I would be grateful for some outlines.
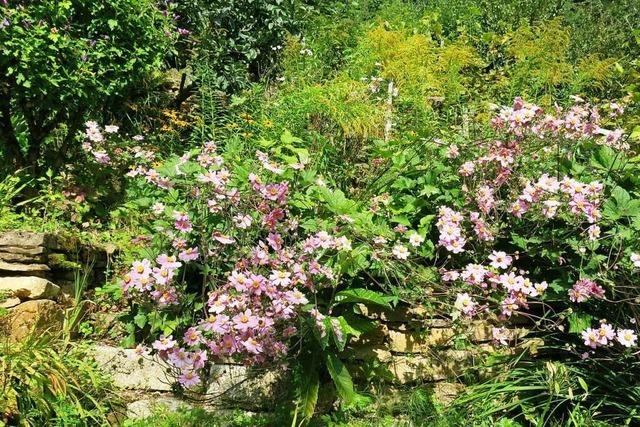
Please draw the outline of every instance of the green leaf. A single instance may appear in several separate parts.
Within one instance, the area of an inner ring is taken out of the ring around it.
[[[620,166],[621,162],[617,159],[615,151],[609,147],[603,145],[597,152],[593,154],[591,160],[591,164],[595,167],[599,169],[606,170],[610,170],[618,168]]]
[[[117,20],[113,19],[109,19],[107,22],[108,25],[111,30],[114,30],[118,25],[118,24]]]
[[[581,387],[584,391],[588,393],[588,386],[584,379],[582,377],[578,376],[577,379]]]
[[[389,304],[390,298],[378,292],[376,292],[368,289],[358,288],[339,291],[334,298],[334,305],[349,303],[355,303],[359,302],[361,303],[375,305],[390,309],[391,305]]]
[[[336,387],[338,394],[347,405],[349,405],[355,401],[358,396],[354,389],[352,379],[347,369],[339,358],[334,354],[330,353],[326,355],[326,363],[327,369]]]
[[[147,323],[147,317],[146,315],[142,313],[138,313],[134,318],[134,322],[136,326],[140,329],[143,329],[144,327]]]
[[[318,399],[320,382],[319,377],[318,366],[316,362],[316,358],[317,352],[313,355],[309,355],[301,362],[301,375],[297,378],[298,386],[298,399],[297,406],[302,412],[303,420],[310,420],[314,414]]]
[[[572,312],[567,318],[569,325],[569,333],[579,333],[583,331],[587,328],[591,326],[594,317],[588,314],[579,312]]]

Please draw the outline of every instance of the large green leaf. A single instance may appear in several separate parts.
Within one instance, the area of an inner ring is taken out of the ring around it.
[[[320,382],[318,372],[317,357],[317,353],[314,353],[314,355],[310,355],[303,360],[299,377],[297,378],[298,386],[298,398],[297,407],[301,412],[304,420],[310,420],[314,414],[318,399]]]
[[[380,306],[386,308],[391,308],[390,302],[390,297],[384,295],[378,292],[367,289],[359,288],[349,289],[338,292],[335,296],[334,301],[334,305],[349,303],[361,303]]]
[[[338,394],[347,405],[349,405],[355,402],[358,396],[354,389],[352,379],[347,369],[339,358],[334,354],[328,353],[326,357],[326,365],[329,373],[336,387]]]

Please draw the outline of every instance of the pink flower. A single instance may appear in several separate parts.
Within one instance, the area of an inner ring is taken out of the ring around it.
[[[593,297],[601,299],[604,298],[604,289],[593,281],[589,279],[579,279],[568,292],[571,301],[573,302],[580,303],[586,301],[590,298]]]
[[[291,304],[298,305],[303,305],[308,303],[309,302],[305,295],[297,289],[293,290],[285,293],[285,297]]]
[[[194,346],[199,344],[202,340],[202,333],[194,327],[191,327],[185,332],[183,340],[189,346]]]
[[[602,322],[599,329],[597,330],[598,336],[598,343],[602,345],[607,345],[615,338],[615,333],[612,326],[604,322]]]
[[[405,246],[399,244],[394,246],[392,250],[392,254],[398,259],[402,260],[406,260],[407,259],[409,255],[409,251],[408,250]]]
[[[269,278],[273,285],[278,286],[284,287],[288,286],[291,282],[291,273],[286,271],[280,270],[273,270]]]
[[[249,282],[248,287],[251,292],[257,295],[261,295],[266,289],[265,285],[266,279],[261,275],[250,274]]]
[[[188,353],[184,349],[180,348],[173,348],[168,354],[168,358],[171,363],[176,367],[180,369],[184,368],[191,365],[191,361]]]
[[[512,296],[508,296],[501,302],[502,314],[505,316],[510,317],[513,313],[515,311],[519,308],[518,300]]]
[[[183,387],[188,388],[199,385],[201,380],[197,373],[190,370],[185,371],[179,376],[178,381]]]
[[[409,242],[412,246],[417,247],[421,245],[424,242],[425,238],[419,234],[417,233],[413,233],[409,238]]]
[[[196,351],[191,353],[190,356],[191,363],[194,369],[200,369],[204,368],[205,362],[207,361],[208,357],[206,351],[202,350],[200,351]]]
[[[95,159],[98,163],[103,164],[105,165],[110,164],[111,160],[109,155],[104,151],[93,151],[93,155]]]
[[[502,251],[493,251],[489,258],[491,261],[490,265],[497,269],[507,269],[511,265],[513,258]]]
[[[524,282],[524,278],[520,275],[516,275],[513,271],[509,273],[500,275],[498,279],[500,284],[504,285],[504,288],[511,292],[519,292]]]
[[[504,346],[508,345],[509,338],[508,331],[506,328],[502,327],[494,327],[492,328],[492,332],[493,340],[494,344],[504,345]]]
[[[161,254],[156,258],[156,262],[162,267],[173,270],[176,269],[180,268],[182,264],[176,260],[175,256],[169,256],[166,254]]]
[[[246,229],[250,227],[252,223],[252,218],[248,215],[235,215],[233,219],[234,223],[236,227],[242,229]]]
[[[242,292],[246,291],[248,287],[249,281],[248,277],[244,273],[240,273],[234,270],[231,275],[228,279],[229,284],[234,287],[237,291]]]
[[[160,351],[167,350],[172,348],[176,345],[176,341],[174,340],[173,339],[171,335],[167,337],[164,336],[166,335],[161,335],[158,340],[155,341],[152,345],[152,347],[156,350]]]
[[[581,335],[584,341],[585,345],[595,349],[596,348],[600,345],[598,331],[591,328],[587,328],[586,330],[582,331]]]
[[[229,245],[234,243],[235,239],[232,237],[228,236],[216,231],[212,233],[212,238],[225,245]]]
[[[182,213],[176,212],[174,215],[175,220],[174,224],[174,228],[179,231],[187,233],[192,231],[193,229],[192,225],[188,216]]]
[[[449,251],[455,254],[457,254],[465,251],[464,248],[465,243],[466,245],[466,241],[464,238],[458,237],[444,242],[445,248]]]
[[[241,332],[247,331],[249,329],[256,328],[258,325],[258,318],[252,315],[252,310],[248,309],[241,313],[233,317],[234,327],[237,330]]]
[[[458,293],[454,304],[454,308],[459,311],[468,316],[472,316],[476,308],[477,304],[469,295],[468,293]]]
[[[442,280],[448,282],[457,280],[460,276],[460,275],[457,271],[453,270],[449,271],[445,271],[442,275]]]
[[[590,240],[597,240],[600,236],[601,230],[599,226],[595,224],[593,224],[587,229],[587,233]]]
[[[223,334],[228,332],[230,328],[229,321],[229,316],[222,314],[216,315],[211,315],[206,321],[201,324],[201,328],[206,331],[211,331],[219,334]]]
[[[254,354],[258,354],[262,352],[262,345],[253,337],[249,337],[249,338],[242,342],[242,344],[247,350],[249,352]]]
[[[196,260],[199,258],[199,252],[197,247],[193,247],[180,252],[178,256],[180,260],[184,261],[185,263],[188,262]]]

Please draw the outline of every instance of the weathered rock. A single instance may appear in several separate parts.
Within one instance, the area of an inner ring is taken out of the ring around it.
[[[431,357],[423,356],[392,356],[388,368],[393,376],[393,381],[397,383],[403,384],[419,382],[430,382],[439,381],[458,376],[462,374],[465,368],[469,367],[473,359],[471,353],[461,350],[448,350],[439,353]]]
[[[450,405],[455,399],[464,389],[464,385],[460,383],[442,382],[435,382],[432,387],[432,392],[437,402],[441,404],[446,407]]]
[[[393,330],[389,330],[389,350],[393,352],[404,353],[423,353],[432,351],[434,347],[439,347],[449,345],[456,334],[454,330],[449,328],[444,328],[440,329],[431,329],[422,333],[414,332],[404,332]]]
[[[36,247],[48,247],[52,245],[54,238],[52,235],[45,233],[41,233],[26,231],[11,231],[0,234],[0,246],[27,247],[33,248]]]
[[[58,295],[61,289],[58,286],[43,278],[28,276],[21,277],[4,277],[0,278],[0,292],[7,292],[10,296],[19,298],[22,300],[47,299],[52,299]]]
[[[21,302],[19,298],[11,297],[10,297],[3,300],[0,300],[0,308],[2,308],[6,309],[14,307],[20,304]]]
[[[260,370],[250,369],[241,365],[233,365],[217,364],[212,367],[210,375],[210,384],[207,390],[207,399],[213,399],[212,403],[219,407],[232,407],[253,410],[257,410],[271,407],[287,393],[285,376],[283,372],[272,370]]]
[[[174,380],[169,373],[169,366],[157,357],[140,357],[136,355],[134,349],[125,349],[102,345],[95,345],[93,354],[96,361],[103,371],[110,374],[116,387],[124,389],[132,389],[150,391],[170,391]]]
[[[43,254],[35,255],[24,254],[13,252],[0,252],[0,259],[1,261],[21,263],[40,263],[44,262],[45,258]]]
[[[391,359],[392,355],[387,346],[380,344],[371,344],[367,345],[354,345],[348,348],[342,353],[341,357],[358,360],[371,361],[375,360],[383,363],[387,362]]]
[[[0,273],[6,273],[16,275],[31,275],[40,277],[44,277],[46,273],[50,271],[49,267],[45,264],[31,264],[11,263],[3,261],[0,261]]]
[[[61,330],[63,325],[63,312],[61,307],[53,301],[49,300],[32,300],[20,304],[10,309],[8,314],[0,319],[0,329],[6,330],[10,341],[14,342],[22,340],[31,333],[38,334],[49,332],[53,333]]]
[[[181,408],[191,408],[194,406],[187,402],[176,397],[170,396],[159,396],[155,397],[151,397],[135,401],[128,404],[126,410],[126,415],[128,419],[135,420],[144,419],[149,417],[158,409],[162,408],[170,412],[174,412]]]
[[[42,256],[46,255],[46,251],[44,247],[40,246],[36,247],[9,246],[8,246],[0,246],[0,253],[7,253],[27,255],[34,256]]]

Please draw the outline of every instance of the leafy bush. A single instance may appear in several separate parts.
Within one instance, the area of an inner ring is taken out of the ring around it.
[[[203,83],[218,90],[233,92],[246,87],[252,81],[264,75],[273,67],[287,33],[294,33],[304,24],[307,17],[314,12],[314,1],[292,0],[264,1],[246,0],[224,1],[200,1],[176,3],[171,10],[178,15],[178,23],[190,37],[185,47],[183,58],[184,65],[191,64],[196,73],[195,78],[200,79],[200,73],[213,73],[212,78]]]
[[[0,6],[1,19],[0,32],[0,70],[4,83],[0,90],[0,137],[4,141],[3,154],[7,164],[14,168],[27,167],[38,169],[40,164],[60,166],[77,151],[76,135],[88,113],[117,112],[122,104],[139,94],[154,73],[160,70],[166,52],[171,46],[171,38],[166,35],[170,31],[169,23],[152,1],[114,0],[100,3],[68,0],[60,2],[49,1],[37,2],[26,1],[6,2]]]

